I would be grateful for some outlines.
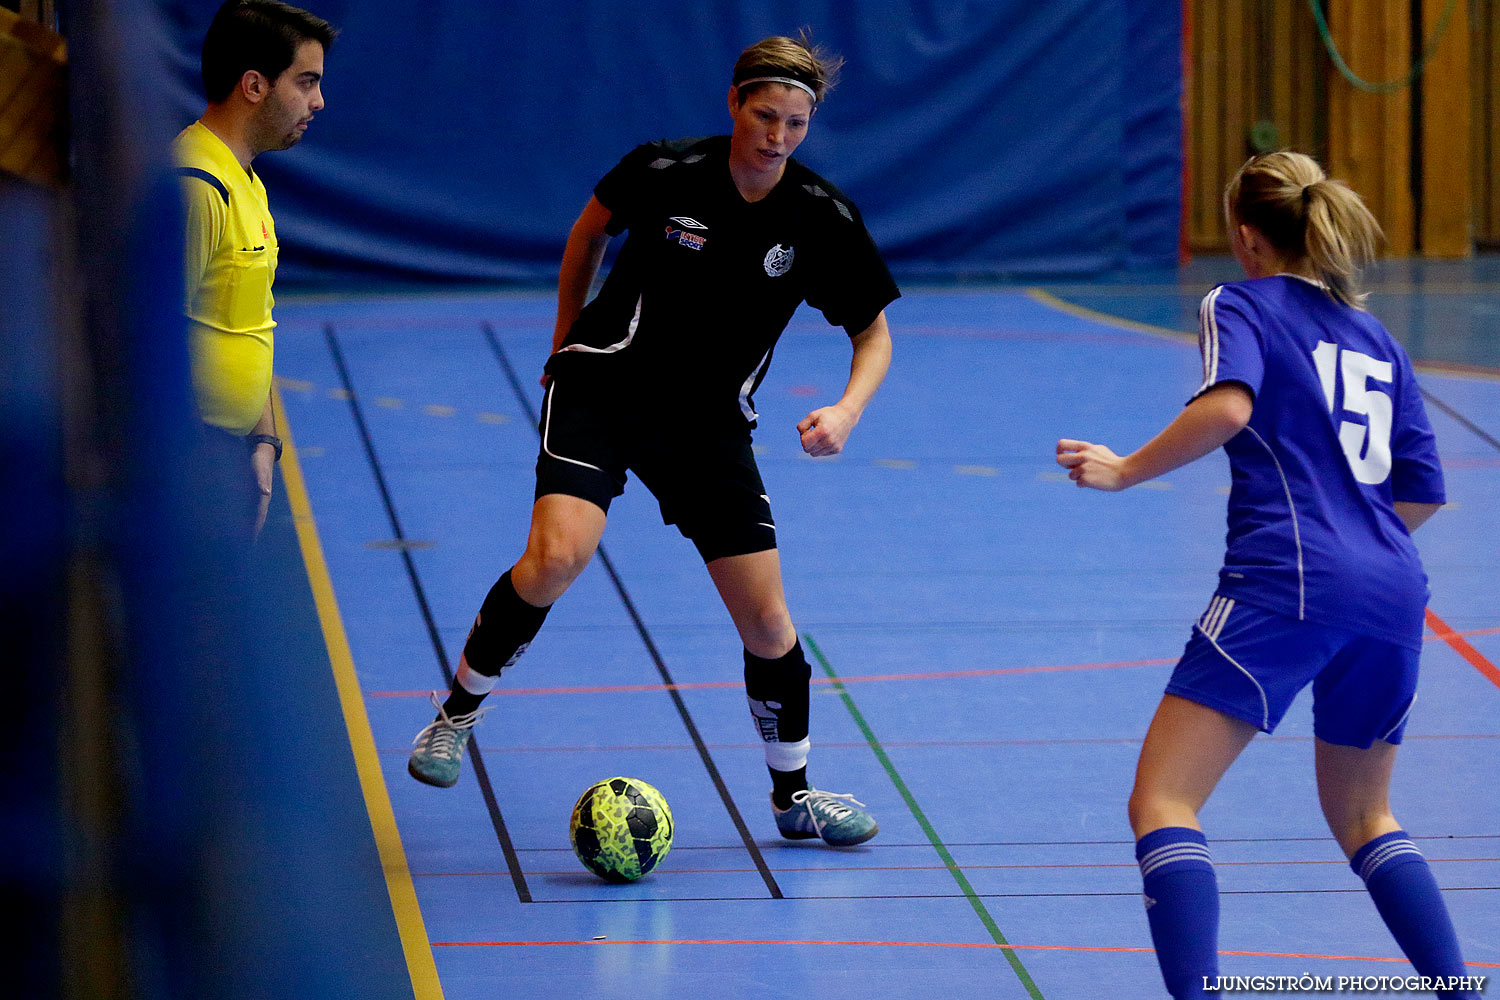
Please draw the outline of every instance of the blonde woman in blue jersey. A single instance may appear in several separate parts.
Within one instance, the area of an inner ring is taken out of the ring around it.
[[[1475,997],[1445,905],[1424,859],[1392,814],[1387,796],[1394,759],[1414,698],[1428,584],[1410,534],[1444,504],[1444,478],[1408,355],[1362,304],[1357,273],[1373,256],[1382,232],[1358,195],[1302,154],[1279,152],[1251,158],[1225,192],[1232,251],[1249,280],[1217,286],[1204,298],[1200,313],[1204,382],[1178,417],[1139,450],[1121,457],[1103,445],[1065,438],[1057,443],[1057,461],[1079,486],[1114,492],[1153,479],[1224,446],[1232,469],[1227,552],[1215,595],[1196,625],[1146,736],[1129,805],[1152,937],[1167,988],[1174,998],[1200,997],[1216,982],[1218,902],[1215,874],[1197,815],[1222,776],[1258,731],[1272,732],[1299,690],[1313,684],[1318,793],[1326,820],[1399,945],[1439,997]]]

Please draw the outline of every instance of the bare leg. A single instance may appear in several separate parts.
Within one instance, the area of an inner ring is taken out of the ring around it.
[[[1156,829],[1173,826],[1202,830],[1196,816],[1229,766],[1236,760],[1258,730],[1255,726],[1175,695],[1166,694],[1149,728],[1139,759],[1135,786],[1129,801],[1129,819],[1137,839]]]
[[[606,522],[605,512],[592,502],[561,494],[547,494],[535,501],[527,548],[514,567],[497,582],[487,596],[464,648],[457,674],[458,685],[468,693],[454,692],[448,707],[462,713],[478,708],[479,700],[492,689],[499,674],[523,652],[540,627],[548,609],[583,571],[599,544]]]
[[[1397,747],[1379,740],[1367,750],[1328,743],[1320,739],[1315,744],[1316,771],[1320,803],[1328,825],[1347,857],[1352,858],[1359,848],[1376,837],[1399,830],[1399,825],[1390,811],[1388,793]]]
[[[548,607],[561,596],[587,565],[599,545],[606,523],[606,513],[592,502],[562,494],[548,494],[539,498],[534,505],[531,526],[526,550],[511,571],[511,579],[518,597],[536,607]]]
[[[1255,734],[1257,727],[1169,693],[1163,697],[1143,745],[1129,807],[1130,821],[1137,837],[1136,857],[1141,869],[1148,921],[1164,981],[1173,997],[1179,1000],[1204,996],[1204,982],[1217,974],[1218,891],[1215,873],[1197,815],[1221,778]]]
[[[1353,868],[1363,880],[1385,924],[1419,973],[1432,977],[1463,977],[1466,971],[1455,932],[1440,891],[1424,858],[1390,812],[1388,793],[1397,747],[1377,740],[1369,750],[1316,741],[1316,761],[1319,795],[1325,818]],[[1437,991],[1440,997],[1478,996],[1467,989]]]
[[[879,825],[853,796],[812,789],[807,782],[806,768],[809,751],[810,670],[786,605],[777,550],[770,550],[716,559],[706,565],[745,646],[745,684],[751,715],[765,746],[767,767],[773,784],[771,799],[779,832],[788,839],[822,838],[828,845],[847,846],[865,842],[877,834]]]
[[[503,670],[518,661],[540,628],[552,603],[561,596],[586,566],[599,543],[606,521],[604,510],[592,503],[568,495],[548,494],[535,501],[527,549],[515,566],[500,577],[487,594],[464,646],[451,690],[440,706],[437,719],[418,734],[407,769],[419,781],[440,787],[451,787],[458,780],[463,754],[473,726],[481,719],[480,703],[494,688]]]
[[[754,655],[766,659],[777,659],[788,653],[796,643],[797,635],[786,604],[777,549],[717,559],[707,564],[707,569],[739,633],[745,648]]]

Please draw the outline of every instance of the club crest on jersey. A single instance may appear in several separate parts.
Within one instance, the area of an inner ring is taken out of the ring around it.
[[[787,247],[777,244],[766,253],[763,263],[766,274],[771,277],[778,277],[786,274],[790,269],[793,263],[795,252],[793,247]]]

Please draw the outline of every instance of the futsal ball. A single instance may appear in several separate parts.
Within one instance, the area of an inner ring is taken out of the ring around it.
[[[627,882],[637,880],[654,869],[670,850],[673,837],[673,819],[666,800],[656,788],[636,778],[614,777],[596,783],[584,792],[574,807],[570,824],[570,839],[576,854],[586,868],[609,882]]]

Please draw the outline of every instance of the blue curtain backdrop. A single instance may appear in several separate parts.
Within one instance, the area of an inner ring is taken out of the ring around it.
[[[858,203],[894,270],[907,277],[1063,276],[1176,263],[1181,171],[1180,8],[1157,0],[993,0],[989,2],[711,2],[689,0],[476,3],[308,0],[309,7],[343,29],[327,65],[326,106],[299,147],[257,161],[269,187],[283,245],[283,282],[371,277],[545,282],[555,277],[563,240],[599,176],[640,141],[726,132],[729,69],[743,47],[766,35],[794,33],[802,26],[848,59],[842,83],[820,111],[798,157],[844,189]],[[161,4],[170,36],[160,40],[179,87],[172,97],[184,126],[202,110],[197,68],[200,40],[217,2],[174,0]]]

